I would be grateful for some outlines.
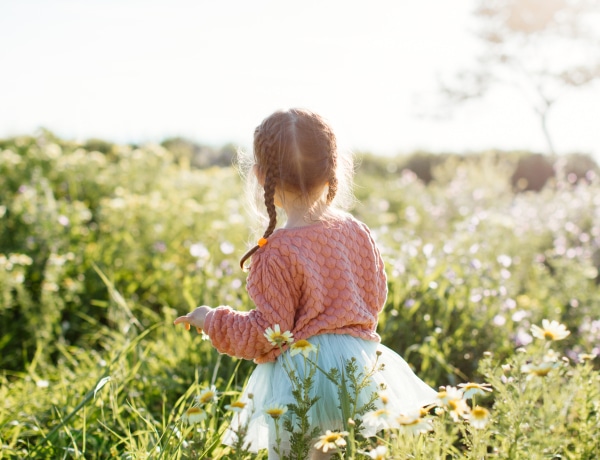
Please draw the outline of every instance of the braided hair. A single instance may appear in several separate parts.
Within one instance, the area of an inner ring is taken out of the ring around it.
[[[336,173],[338,160],[336,138],[330,126],[318,115],[305,109],[291,109],[284,111],[277,111],[265,119],[254,131],[254,160],[259,172],[264,178],[264,201],[269,219],[269,223],[261,239],[263,242],[274,232],[277,222],[277,213],[275,203],[275,195],[276,189],[292,191],[299,194],[303,199],[310,200],[312,192],[328,184],[326,204],[331,204],[335,197],[338,189],[338,181]],[[240,265],[244,270],[244,263],[261,247],[257,244],[241,258]]]

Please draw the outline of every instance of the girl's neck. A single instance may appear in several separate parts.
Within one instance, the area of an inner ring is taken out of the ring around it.
[[[284,228],[292,228],[303,227],[313,225],[323,219],[328,211],[329,207],[322,201],[314,203],[304,203],[299,200],[289,199],[284,199],[280,206],[284,209],[287,219]]]
[[[323,209],[306,209],[304,210],[294,209],[290,211],[286,210],[286,214],[287,218],[284,228],[293,228],[309,226],[321,221],[325,210]]]
[[[324,219],[330,210],[324,199],[324,195],[326,188],[324,187],[313,191],[309,198],[289,190],[276,189],[275,200],[275,205],[283,209],[287,218],[284,228],[293,228],[311,226]]]

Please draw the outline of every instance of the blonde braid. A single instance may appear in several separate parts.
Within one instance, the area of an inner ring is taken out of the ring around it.
[[[319,116],[318,118],[319,124],[328,137],[330,157],[329,171],[328,190],[326,200],[327,205],[331,204],[335,197],[338,189],[338,181],[336,173],[337,169],[337,143],[335,135],[328,124],[323,121]]]
[[[260,151],[264,153],[264,162],[265,180],[263,188],[264,190],[264,202],[269,218],[269,223],[267,228],[264,233],[262,238],[266,240],[274,232],[277,222],[277,213],[275,205],[275,196],[277,181],[274,173],[277,167],[277,150],[279,146],[273,132],[268,139],[264,139],[259,127],[255,132],[255,151]],[[245,270],[244,264],[261,246],[256,245],[246,253],[240,261],[240,267]]]
[[[337,192],[338,184],[337,178],[336,176],[335,169],[334,169],[331,174],[328,184],[328,190],[326,200],[326,202],[328,205],[332,203],[334,199]]]

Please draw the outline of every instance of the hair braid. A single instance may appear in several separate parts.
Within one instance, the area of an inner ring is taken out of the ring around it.
[[[328,205],[331,204],[334,199],[337,192],[338,186],[338,182],[336,174],[337,166],[337,160],[334,156],[331,161],[330,170],[330,175],[328,183],[328,189],[327,193],[326,202]]]
[[[338,189],[338,181],[336,171],[337,173],[338,166],[337,143],[335,135],[327,123],[320,119],[320,123],[324,132],[328,136],[330,157],[329,168],[328,190],[326,200],[327,205],[331,204],[335,197]]]
[[[265,176],[263,188],[264,190],[264,202],[269,218],[269,223],[262,237],[267,238],[274,232],[277,222],[277,213],[275,205],[275,194],[277,182],[274,171],[277,166],[277,150],[276,141],[272,135],[269,139],[263,139],[261,135],[260,126],[255,132],[255,150],[261,150],[265,156]],[[256,245],[246,253],[240,261],[240,268],[245,269],[244,263],[259,249],[260,245]]]
[[[277,215],[274,198],[275,196],[276,180],[268,169],[265,176],[264,193],[264,201],[269,218],[269,222],[268,226],[263,235],[263,238],[267,238],[271,235],[275,228],[277,221]]]

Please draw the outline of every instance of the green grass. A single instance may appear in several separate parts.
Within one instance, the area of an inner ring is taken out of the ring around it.
[[[217,354],[201,336],[173,327],[173,318],[199,304],[227,304],[242,310],[252,308],[244,289],[245,275],[237,266],[255,224],[245,215],[242,183],[233,168],[190,170],[162,148],[114,146],[106,153],[92,152],[44,133],[39,136],[10,139],[0,143],[0,458],[256,458],[220,445],[219,439],[232,415],[225,407],[236,399],[254,365]],[[436,180],[425,186],[408,172],[385,175],[358,171],[355,215],[370,225],[382,249],[390,280],[388,302],[378,328],[384,342],[405,357],[423,379],[434,387],[470,381],[489,382],[495,391],[477,403],[489,408],[492,417],[484,429],[476,431],[464,417],[455,423],[446,411],[430,412],[432,431],[415,437],[391,430],[377,439],[357,439],[349,451],[358,459],[377,444],[387,446],[393,458],[596,458],[600,448],[600,385],[597,360],[581,361],[581,354],[600,354],[600,297],[598,291],[600,256],[600,181],[595,177],[575,184],[558,178],[538,193],[514,193],[510,185],[511,157],[493,156],[442,162],[435,171]],[[566,339],[550,344],[531,337],[530,327],[545,318],[561,321],[572,332]],[[220,397],[205,408],[209,415],[198,425],[181,421],[199,393],[214,384]],[[547,376],[531,378],[523,366],[543,360],[551,346],[556,353],[549,358],[555,365]]]

